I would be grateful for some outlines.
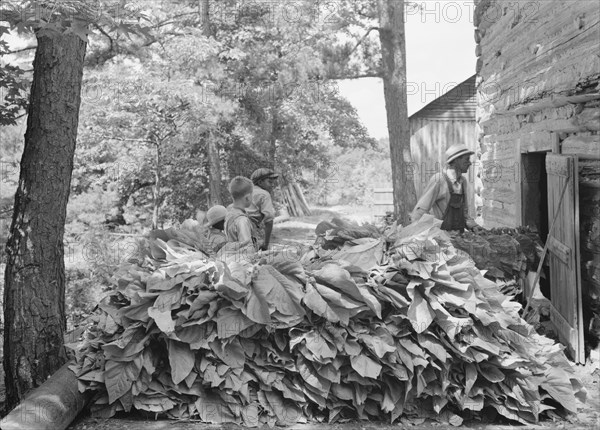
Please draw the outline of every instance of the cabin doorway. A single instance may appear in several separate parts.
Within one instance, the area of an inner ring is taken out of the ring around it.
[[[521,224],[537,229],[541,239],[548,249],[539,284],[541,293],[549,300],[549,318],[561,343],[565,345],[572,358],[577,362],[585,362],[583,331],[581,278],[580,269],[579,216],[578,157],[547,152],[530,152],[521,154]],[[554,227],[551,233],[549,228],[554,222]]]
[[[535,152],[521,155],[522,164],[521,162],[522,212],[522,225],[527,226],[538,231],[542,243],[546,242],[549,230],[548,199],[548,184],[546,166],[546,152]],[[549,278],[549,268],[544,264],[539,283],[541,292],[549,301],[551,293]]]

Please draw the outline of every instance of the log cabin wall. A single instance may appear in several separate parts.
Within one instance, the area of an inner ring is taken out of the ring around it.
[[[597,0],[517,0],[476,0],[474,17],[477,63],[477,119],[481,152],[483,188],[483,217],[486,227],[518,226],[524,218],[522,212],[523,200],[527,195],[527,185],[523,186],[523,154],[550,151],[579,155],[581,267],[584,304],[588,297],[600,308],[600,61],[599,53],[600,29],[600,7]]]
[[[445,166],[445,150],[454,143],[463,143],[474,151],[478,145],[475,119],[476,103],[475,75],[474,75],[410,116],[409,121],[413,166],[412,170],[417,196],[421,195],[432,175],[442,170]],[[472,194],[474,189],[474,170],[471,170],[467,176]],[[469,195],[470,211],[474,214],[474,197]]]

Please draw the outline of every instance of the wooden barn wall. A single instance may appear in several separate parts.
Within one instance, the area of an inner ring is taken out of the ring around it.
[[[417,196],[421,195],[428,181],[434,173],[441,171],[445,166],[445,150],[454,143],[463,143],[475,151],[477,144],[476,125],[474,120],[467,121],[463,120],[440,120],[418,117],[410,119],[411,149],[413,164],[414,179]],[[474,169],[471,169],[468,178],[471,194],[468,199],[473,210]]]
[[[597,0],[548,0],[540,1],[476,0],[475,18],[477,47],[478,99],[477,120],[480,131],[483,190],[483,217],[486,227],[515,226],[521,222],[520,153],[529,150],[551,150],[553,145],[562,145],[562,153],[581,153],[594,156],[599,150],[600,110],[598,39],[600,40],[600,11]]]
[[[476,86],[476,74],[469,78],[433,101],[411,116],[411,118],[420,118],[452,120],[474,120],[477,106]]]

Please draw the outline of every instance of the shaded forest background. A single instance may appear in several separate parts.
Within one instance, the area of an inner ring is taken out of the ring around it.
[[[374,188],[391,185],[390,141],[371,139],[352,105],[340,95],[336,79],[379,75],[381,62],[377,35],[369,26],[378,19],[375,2],[336,3],[336,10],[312,1],[294,3],[294,9],[281,9],[283,3],[259,4],[173,1],[133,3],[120,11],[115,25],[110,28],[94,22],[83,35],[88,41],[85,63],[77,142],[65,230],[65,251],[68,325],[72,328],[97,300],[103,288],[108,288],[115,267],[136,252],[136,237],[154,226],[165,227],[177,224],[216,203],[229,203],[226,185],[234,175],[248,175],[258,167],[270,166],[281,174],[281,186],[291,183],[299,185],[311,206],[346,205],[371,206]],[[18,28],[9,33],[8,28],[0,24],[2,63],[3,118],[1,132],[0,242],[7,243],[26,126],[25,108],[29,95],[36,38],[29,28]],[[283,209],[284,203],[280,190],[275,193],[276,204]]]

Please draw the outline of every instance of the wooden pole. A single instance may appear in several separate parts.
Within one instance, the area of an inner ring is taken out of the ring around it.
[[[83,409],[92,397],[92,391],[80,393],[78,389],[78,381],[76,376],[68,367],[71,363],[66,363],[45,382],[40,386],[30,391],[23,401],[16,406],[9,414],[0,421],[0,429],[5,430],[65,430]]]
[[[570,176],[566,181],[561,193],[560,199],[553,218],[542,254],[538,266],[532,287],[523,312],[523,319],[526,319],[528,309],[529,309],[531,301],[536,290],[536,287],[538,283],[548,247],[555,223],[558,217],[564,196],[569,183]]]

